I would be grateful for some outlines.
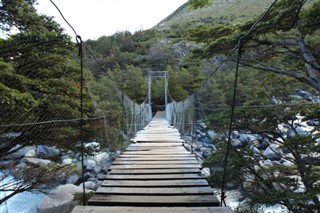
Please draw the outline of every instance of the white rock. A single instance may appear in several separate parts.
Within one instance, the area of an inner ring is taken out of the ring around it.
[[[260,166],[263,167],[267,168],[273,166],[273,164],[271,160],[266,160],[262,161],[259,161]]]
[[[184,136],[185,141],[191,143],[192,141],[192,137],[190,136]]]
[[[62,165],[65,165],[72,164],[72,159],[68,158],[66,160],[65,158],[62,162]]]
[[[261,167],[257,165],[254,165],[254,169],[257,173],[260,169],[261,171]]]
[[[268,148],[264,151],[264,155],[267,159],[274,160],[279,160],[281,159],[283,155],[283,151],[279,148],[279,145],[275,144],[270,144]]]
[[[286,159],[283,163],[282,161],[282,165],[288,167],[294,167],[295,165],[295,164],[287,160]]]
[[[200,121],[198,124],[199,127],[203,130],[205,130],[207,127],[205,123]]]
[[[80,184],[79,187],[82,188],[83,186],[84,183],[85,189],[89,189],[94,190],[96,186],[96,184],[92,181],[87,181],[85,182]]]
[[[25,157],[36,157],[36,152],[34,148],[29,150],[28,150],[26,154],[25,153]]]
[[[86,169],[89,170],[93,170],[97,165],[95,161],[91,159],[88,159],[86,162]]]
[[[252,152],[253,152],[254,155],[260,155],[260,153],[259,149],[254,146],[252,146],[250,147]]]
[[[34,149],[35,148],[31,146],[27,146],[25,147],[24,147],[15,152],[8,156],[8,158],[21,158],[25,156],[30,150]],[[21,145],[17,146],[10,150],[11,151],[18,149],[20,146]]]
[[[109,158],[109,157],[108,153],[104,152],[100,153],[94,156],[94,158],[96,162],[98,165],[104,160],[108,158]]]
[[[41,159],[37,158],[29,157],[25,157],[24,160],[24,162],[40,166],[44,167],[48,166],[51,162],[50,160]]]
[[[87,148],[88,149],[97,152],[95,151],[99,151],[100,147],[100,144],[96,142],[93,142],[85,144],[85,148]]]
[[[83,189],[79,187],[71,184],[65,184],[67,185],[63,185],[59,186],[48,194],[40,204],[39,203],[38,209],[38,213],[65,213],[70,212],[75,205],[73,200],[74,198],[74,194],[77,193],[81,193]]]
[[[100,166],[98,166],[94,168],[93,172],[97,174],[101,172],[102,171],[102,167]]]
[[[231,143],[233,147],[238,148],[244,147],[243,146],[242,142],[238,139],[232,139]]]
[[[202,176],[207,177],[211,176],[210,175],[210,169],[206,167],[204,168],[202,168],[201,172]]]
[[[60,150],[55,147],[51,147],[44,145],[37,145],[36,152],[38,157],[46,158],[58,156],[60,155]]]
[[[213,139],[211,138],[216,138],[217,136],[217,135],[214,131],[210,130],[207,132],[207,133],[210,138]]]
[[[68,177],[66,181],[67,184],[74,184],[80,179],[79,175],[72,175]]]

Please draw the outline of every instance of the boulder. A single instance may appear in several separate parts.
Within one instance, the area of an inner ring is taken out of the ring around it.
[[[91,151],[96,152],[100,150],[100,144],[97,142],[93,142],[85,144],[85,148],[86,148]]]
[[[210,176],[210,169],[206,167],[204,168],[202,168],[201,173],[202,176],[206,177],[206,178]]]
[[[238,131],[233,131],[231,135],[232,139],[233,138],[239,139],[240,137],[240,135]]]
[[[91,159],[89,159],[85,162],[86,168],[86,169],[90,171],[94,170],[97,165],[95,161]]]
[[[100,153],[94,156],[94,160],[95,160],[97,165],[98,165],[104,160],[109,158],[109,154],[105,152],[101,152],[103,153]]]
[[[78,175],[71,175],[67,178],[66,183],[69,184],[73,184],[77,183],[77,182],[80,178],[80,176]]]
[[[209,146],[207,147],[213,151],[217,151],[217,148],[213,145],[209,144],[211,145],[207,145]]]
[[[242,142],[243,145],[247,145],[249,146],[253,144],[255,142],[252,142],[258,140],[258,135],[250,134],[240,134],[238,139]]]
[[[60,150],[55,147],[51,147],[43,145],[38,145],[36,148],[36,152],[38,157],[45,158],[49,158],[53,157],[61,155],[60,154]]]
[[[232,139],[231,144],[234,148],[242,148],[243,147],[243,143],[238,139]]]
[[[102,168],[101,166],[96,166],[93,170],[93,171],[95,174],[99,174],[101,172]]]
[[[259,149],[254,146],[251,146],[251,151],[253,152],[254,156],[260,156],[261,154],[259,150]]]
[[[212,144],[212,142],[210,138],[210,137],[205,136],[201,141],[202,141],[202,143],[208,144]]]
[[[297,135],[303,136],[307,136],[308,135],[301,127],[297,127],[296,126],[295,131],[291,128],[288,129],[287,133],[287,137],[290,138],[295,137]]]
[[[68,158],[66,160],[65,158],[62,162],[62,165],[65,165],[72,164],[72,159]]]
[[[204,151],[202,152],[202,156],[205,160],[206,159],[209,157],[210,153],[211,152],[206,151]]]
[[[313,96],[312,94],[306,91],[302,90],[300,90],[300,89],[296,91],[295,94],[297,96],[299,96],[304,99],[308,99],[312,100]]]
[[[273,166],[273,162],[270,160],[262,160],[264,161],[259,161],[260,166],[263,167],[267,168]]]
[[[264,150],[269,146],[270,142],[268,138],[265,138],[260,142],[259,143],[256,147],[261,150]]]
[[[34,147],[30,146],[23,147],[23,148],[19,149],[20,147],[20,146],[21,145],[17,146],[10,150],[11,151],[18,149],[20,150],[17,151],[9,155],[7,158],[11,159],[15,159],[24,157],[29,151],[34,149]]]
[[[283,151],[279,148],[279,145],[275,144],[270,144],[266,150],[264,152],[265,159],[266,158],[270,160],[279,160],[281,159],[283,155]]]
[[[31,157],[29,158],[36,157],[36,153],[35,149],[29,149],[25,155],[25,157]]]
[[[88,172],[84,174],[84,177],[88,179],[90,178],[94,178],[96,177],[92,174]]]
[[[309,126],[319,126],[320,124],[320,122],[318,121],[313,120],[309,120],[305,122],[307,123],[306,124]]]
[[[86,181],[91,181],[95,183],[95,184],[99,183],[99,182],[98,178],[90,178]]]
[[[50,160],[42,159],[31,157],[26,157],[22,159],[24,160],[23,161],[26,163],[32,164],[44,167],[47,167],[51,162]]]
[[[82,188],[79,187],[71,184],[65,184],[67,185],[62,185],[51,191],[42,201],[38,206],[38,213],[58,213],[56,212],[62,213],[66,213],[71,211],[75,205],[73,200],[74,198],[74,194],[82,192]]]
[[[283,160],[281,163],[283,166],[291,168],[291,167],[295,167],[295,164],[290,161],[286,160]]]
[[[197,140],[201,140],[202,139],[202,135],[201,134],[197,134],[196,137]]]
[[[204,131],[207,127],[205,123],[201,121],[198,121],[197,126],[200,130]]]
[[[216,138],[217,138],[217,135],[214,131],[210,130],[207,132],[207,134],[211,139]]]
[[[92,181],[87,181],[85,182],[80,184],[79,187],[81,187],[82,189],[83,185],[84,183],[85,189],[95,190],[96,186],[96,183]]]

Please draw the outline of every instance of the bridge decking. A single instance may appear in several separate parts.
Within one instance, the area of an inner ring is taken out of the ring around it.
[[[163,113],[157,113],[147,128],[139,133],[136,138],[136,143],[131,144],[124,153],[120,155],[118,159],[113,162],[109,174],[102,179],[102,183],[94,195],[89,201],[89,206],[77,206],[72,212],[77,213],[102,212],[151,212],[155,213],[162,212],[210,212],[225,213],[232,212],[229,208],[219,207],[219,202],[206,180],[201,174],[201,167],[193,155],[183,147],[179,132],[175,129],[168,127],[168,123],[164,118]]]

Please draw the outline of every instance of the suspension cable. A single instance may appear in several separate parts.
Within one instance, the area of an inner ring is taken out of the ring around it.
[[[231,142],[231,137],[232,127],[234,120],[234,112],[236,99],[237,87],[238,80],[239,64],[240,59],[241,55],[241,52],[243,41],[241,37],[238,42],[238,47],[237,60],[235,76],[234,85],[233,95],[231,111],[230,116],[229,130],[227,143],[226,148],[226,152],[224,160],[224,167],[222,183],[221,190],[221,207],[224,203],[224,206],[226,206],[225,198],[226,198],[224,190],[225,186],[227,170],[228,159],[230,146]]]
[[[241,51],[246,38],[252,33],[257,24],[263,20],[264,18],[270,11],[277,1],[278,0],[274,0],[274,1],[269,7],[267,11],[262,15],[260,17],[251,27],[247,33],[243,37],[239,38],[237,46],[238,51],[237,52],[236,68],[235,75],[234,85],[232,103],[230,117],[229,129],[228,134],[228,138],[226,148],[226,152],[224,160],[224,167],[222,183],[221,190],[221,206],[226,206],[225,198],[226,198],[224,190],[225,186],[227,172],[227,168],[229,153],[231,141],[232,125],[233,127],[234,117],[234,110],[236,106],[235,101],[236,103],[237,87],[239,71],[239,67],[241,55]]]
[[[231,50],[230,50],[229,54],[222,60],[216,69],[213,70],[205,80],[201,83],[199,87],[196,91],[197,91],[209,81],[214,75],[231,56],[234,51],[237,50],[238,46],[236,46]],[[245,40],[251,33],[252,33],[254,29],[257,25],[257,24],[261,22],[270,11],[275,4],[278,0],[274,0],[274,1],[269,7],[267,11],[262,15],[259,18],[251,27],[247,32],[242,38],[243,38],[243,44]]]
[[[83,102],[84,77],[83,68],[84,67],[83,62],[83,45],[84,43],[80,35],[79,36],[74,28],[67,20],[64,16],[62,12],[56,4],[51,0],[50,1],[58,11],[63,19],[73,31],[76,37],[76,41],[78,46],[79,51],[80,63],[80,132],[81,152],[81,157],[82,177],[83,181],[84,179],[85,172],[84,165],[84,136],[84,132],[83,128],[84,124]],[[83,192],[83,205],[86,205],[86,200],[85,185],[83,182],[83,188],[82,186]]]

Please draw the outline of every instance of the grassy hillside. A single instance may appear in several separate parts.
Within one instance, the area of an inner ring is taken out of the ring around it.
[[[189,7],[187,3],[183,5],[170,15],[159,23],[155,28],[162,29],[166,29],[179,26],[180,27],[185,27],[201,25],[208,24],[208,25],[217,24],[222,24],[231,23],[236,24],[240,22],[245,21],[249,19],[262,13],[274,0],[210,0],[212,4],[208,7],[204,8],[195,10]]]

